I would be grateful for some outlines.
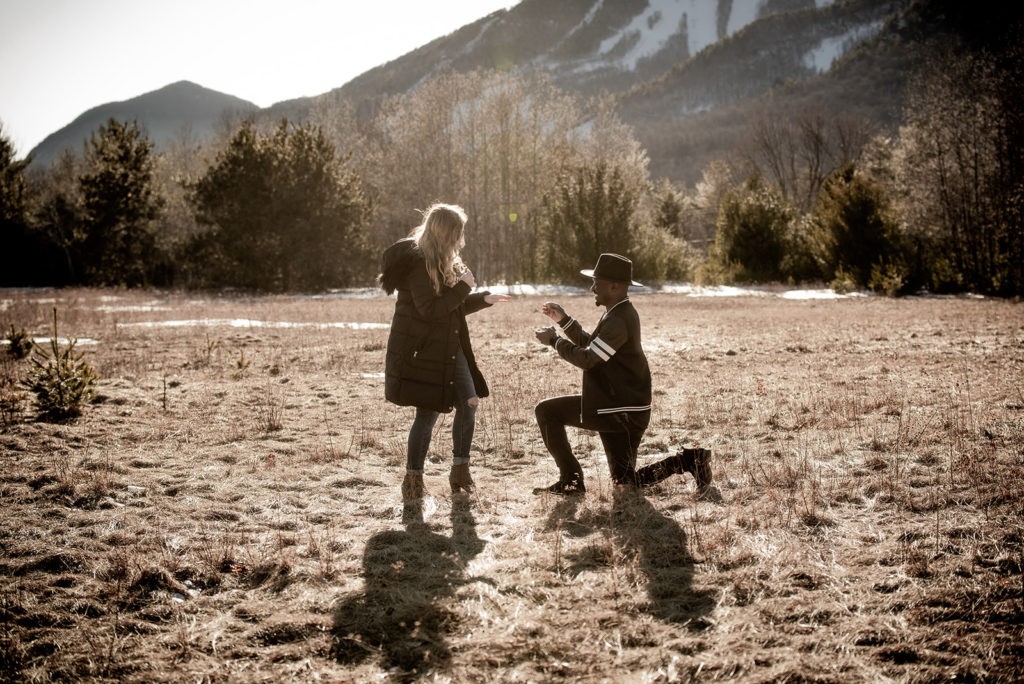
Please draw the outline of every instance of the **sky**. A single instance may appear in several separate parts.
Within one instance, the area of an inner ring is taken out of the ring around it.
[[[280,101],[325,93],[378,65],[383,64],[493,12],[516,5],[518,0],[159,0],[0,0],[0,119],[3,135],[13,142],[19,157],[24,157],[41,140],[97,105],[129,99],[184,79],[265,107]]]

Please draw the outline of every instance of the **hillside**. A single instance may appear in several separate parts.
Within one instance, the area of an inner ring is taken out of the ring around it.
[[[811,0],[709,2],[698,0],[617,1],[577,0],[557,4],[557,9],[542,0],[526,0],[509,10],[495,13],[364,74],[319,98],[351,101],[360,114],[370,114],[385,97],[413,90],[436,73],[496,67],[515,72],[544,71],[558,86],[583,98],[606,93],[616,98],[624,121],[632,125],[650,155],[652,174],[692,184],[708,161],[732,152],[749,121],[765,106],[761,98],[769,93],[776,106],[802,107],[799,84],[828,93],[844,105],[847,81],[836,79],[831,67],[867,44],[874,44],[911,5],[911,0],[851,0],[817,5]],[[886,49],[884,70],[873,72],[880,60],[861,48],[864,67],[857,67],[863,116],[884,128],[894,124],[916,44],[907,42],[895,50]],[[268,119],[304,120],[319,97],[280,102],[262,113]],[[828,109],[833,103],[817,98]]]
[[[128,101],[97,106],[45,140],[31,153],[36,164],[46,164],[64,147],[75,149],[108,117],[140,121],[158,147],[188,130],[197,141],[208,137],[226,112],[257,112],[260,119],[273,123],[283,118],[302,123],[316,104],[348,101],[360,117],[371,117],[385,98],[414,90],[440,72],[498,68],[513,73],[545,72],[561,88],[582,98],[609,94],[650,155],[651,175],[693,184],[710,160],[737,152],[750,123],[760,115],[791,116],[803,110],[858,116],[879,132],[891,132],[900,121],[907,83],[921,64],[961,42],[982,47],[1011,38],[1021,9],[990,1],[965,6],[951,0],[560,0],[525,0],[507,10],[499,11],[431,41],[324,94],[281,102],[263,110],[248,102],[183,81]]]
[[[258,106],[245,100],[209,89],[187,81],[181,81],[128,100],[104,104],[88,110],[66,126],[48,136],[29,153],[34,165],[46,166],[65,149],[79,151],[95,130],[111,118],[123,121],[136,121],[158,148],[184,135],[196,140],[204,140],[214,133],[218,124],[234,114],[258,111]]]

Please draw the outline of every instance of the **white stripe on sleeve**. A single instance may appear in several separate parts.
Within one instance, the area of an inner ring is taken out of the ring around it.
[[[609,360],[614,355],[616,350],[609,346],[609,345],[599,338],[595,337],[591,342],[590,349],[593,351],[605,361]]]

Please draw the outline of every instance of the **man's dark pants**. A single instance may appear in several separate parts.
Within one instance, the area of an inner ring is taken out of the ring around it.
[[[612,481],[616,484],[627,484],[640,485],[663,479],[672,473],[657,473],[656,479],[651,479],[652,473],[647,473],[647,468],[642,470],[639,478],[635,469],[638,447],[650,420],[650,411],[607,414],[585,419],[581,416],[581,395],[570,395],[543,400],[535,407],[535,415],[546,447],[553,457],[560,471],[560,480],[564,482],[583,481],[583,473],[579,462],[573,454],[566,433],[566,426],[590,430],[598,432],[605,450]]]

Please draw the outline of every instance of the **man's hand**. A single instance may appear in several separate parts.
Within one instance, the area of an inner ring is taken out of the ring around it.
[[[535,329],[535,335],[538,341],[548,346],[551,346],[557,337],[557,333],[553,327],[548,327],[544,328]]]
[[[552,302],[545,302],[542,306],[542,313],[550,318],[556,323],[560,323],[567,316],[564,310],[559,304]]]

